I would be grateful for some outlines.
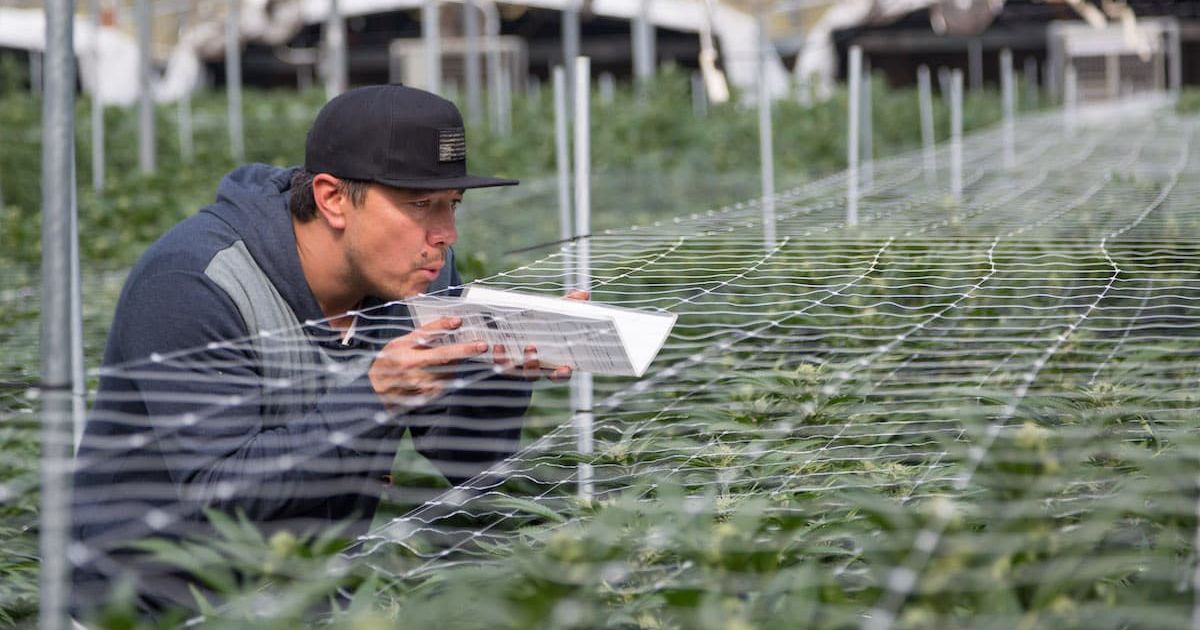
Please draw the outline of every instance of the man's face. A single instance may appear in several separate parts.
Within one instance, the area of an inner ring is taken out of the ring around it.
[[[370,295],[389,300],[404,299],[426,291],[446,263],[446,250],[456,241],[455,210],[462,198],[462,190],[424,191],[392,188],[371,183],[361,207],[348,207],[344,238],[351,281],[358,283]]]

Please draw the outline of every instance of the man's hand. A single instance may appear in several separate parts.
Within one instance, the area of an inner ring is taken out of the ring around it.
[[[544,376],[554,382],[567,382],[571,377],[573,369],[569,366],[555,366],[544,364],[538,360],[536,346],[530,345],[525,347],[523,360],[520,365],[514,365],[513,360],[507,357],[504,345],[496,345],[493,349],[493,358],[496,365],[504,369],[504,373],[520,377],[530,381],[535,381]],[[570,291],[565,295],[565,299],[585,301],[590,300],[590,291],[575,289]]]
[[[460,317],[443,317],[418,328],[406,335],[392,340],[380,352],[368,371],[368,376],[373,388],[383,399],[386,405],[420,404],[440,394],[446,382],[456,376],[458,362],[486,353],[487,346],[485,342],[469,342],[437,346],[436,340],[450,331],[459,328],[462,322]]]

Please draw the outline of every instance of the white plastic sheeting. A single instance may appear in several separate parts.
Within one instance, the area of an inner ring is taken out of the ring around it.
[[[99,56],[91,52],[92,30],[89,20],[79,17],[76,21],[76,47],[85,90],[92,92],[96,86],[95,59],[99,60],[100,97],[105,104],[129,105],[137,100],[137,74],[139,52],[133,38],[114,28],[101,27]],[[165,71],[154,87],[157,101],[173,101],[196,88],[201,77],[201,59],[222,57],[224,46],[224,26],[222,14],[195,20],[184,32],[168,60]],[[329,0],[300,0],[270,3],[265,0],[243,0],[239,29],[242,40],[282,45],[305,24],[324,22],[330,6]],[[723,51],[722,63],[731,83],[752,101],[755,95],[757,39],[754,15],[718,3],[713,28]],[[31,50],[44,49],[44,14],[38,10],[0,9],[0,46]],[[647,18],[658,27],[685,32],[699,32],[707,26],[707,11],[703,0],[653,0]],[[420,0],[339,0],[339,10],[347,17],[420,7]],[[590,10],[597,15],[633,20],[641,11],[641,0],[593,0]],[[787,73],[778,55],[772,55],[766,72],[771,95],[778,98],[787,93]],[[527,6],[559,10],[579,0],[534,0],[520,3]]]
[[[730,80],[752,101],[756,84],[757,31],[754,16],[729,6],[717,3],[713,28],[714,34],[720,41],[724,69]],[[701,0],[652,0],[646,18],[657,27],[684,32],[699,32],[705,28],[708,20],[705,3]],[[408,8],[415,9],[421,6],[420,0],[339,0],[339,8],[347,17]],[[640,15],[642,8],[642,0],[593,0],[589,8],[594,15],[632,20]],[[778,55],[773,55],[768,68],[768,81],[772,96],[779,97],[787,93],[787,72]],[[329,0],[303,0],[303,21],[310,23],[323,22],[329,9]],[[526,0],[519,3],[524,6],[560,10],[574,4],[579,4],[579,0]]]
[[[979,32],[989,25],[993,16],[1002,8],[1004,0],[842,0],[828,9],[805,36],[804,45],[793,70],[796,80],[811,87],[816,97],[823,100],[832,95],[838,64],[832,36],[835,31],[862,25],[885,24],[914,11],[930,9],[932,26],[940,32]]]
[[[127,105],[136,101],[138,87],[137,72],[139,53],[135,40],[115,28],[102,27],[96,32],[87,18],[76,17],[74,21],[74,47],[84,90],[95,94],[98,77],[99,96],[105,103]],[[45,13],[39,10],[0,8],[0,47],[42,52],[45,50]]]

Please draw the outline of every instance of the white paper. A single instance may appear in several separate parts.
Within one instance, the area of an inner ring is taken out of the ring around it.
[[[676,320],[675,314],[626,308],[587,302],[469,286],[462,297],[419,296],[406,301],[415,324],[419,326],[444,316],[460,316],[464,322],[460,328],[441,338],[440,344],[484,340],[492,347],[502,344],[508,357],[520,362],[526,347],[535,346],[540,362],[549,365],[567,365],[578,371],[607,375],[642,376],[666,340]],[[490,348],[486,360],[493,360]]]

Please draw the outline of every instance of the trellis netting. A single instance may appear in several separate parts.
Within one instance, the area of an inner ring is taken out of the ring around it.
[[[136,567],[143,594],[187,606],[209,621],[383,617],[405,625],[461,627],[1196,627],[1199,577],[1200,438],[1196,438],[1200,286],[1198,121],[1143,104],[1092,110],[1069,132],[1058,113],[1024,118],[1016,125],[1016,165],[1005,169],[999,128],[966,139],[961,202],[947,196],[948,170],[927,179],[919,153],[877,163],[855,227],[846,227],[842,175],[777,195],[775,245],[764,247],[756,202],[591,236],[592,300],[678,314],[675,331],[643,379],[595,377],[591,453],[582,452],[566,387],[498,375],[486,364],[455,367],[441,397],[397,399],[384,407],[373,392],[353,385],[377,355],[373,345],[404,333],[406,323],[391,306],[362,310],[351,343],[322,321],[105,367],[98,377],[139,383],[125,395],[161,412],[147,416],[108,413],[100,400],[88,422],[107,431],[76,457],[76,540],[63,552],[88,575],[76,582],[75,602],[114,585]],[[491,287],[560,295],[569,288],[576,247],[571,244],[538,261],[482,280]],[[6,501],[29,493],[33,477],[4,480]],[[591,493],[579,493],[579,471],[588,470]]]

